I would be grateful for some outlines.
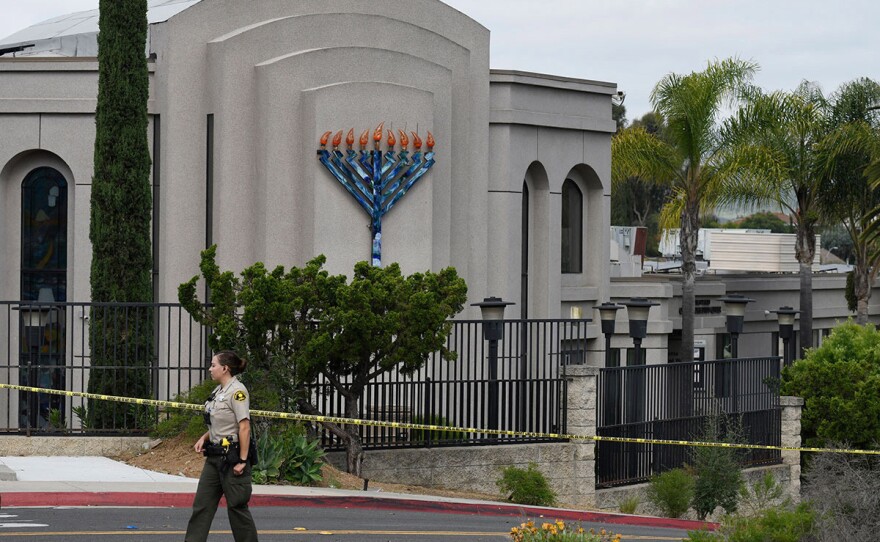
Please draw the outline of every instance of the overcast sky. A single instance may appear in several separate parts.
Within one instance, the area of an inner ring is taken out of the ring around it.
[[[703,68],[709,59],[736,56],[758,62],[762,66],[756,81],[766,89],[793,89],[803,78],[818,82],[827,93],[834,90],[840,83],[862,76],[880,79],[880,1],[868,0],[610,0],[444,0],[491,30],[491,67],[538,72],[617,83],[619,89],[626,92],[627,118],[634,119],[650,110],[649,94],[656,81],[668,72],[686,73]],[[15,3],[15,9],[5,9],[0,24],[0,38],[27,26],[61,14],[97,8],[98,0],[30,0]]]

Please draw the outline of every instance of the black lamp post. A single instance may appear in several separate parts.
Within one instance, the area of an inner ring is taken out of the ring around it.
[[[724,305],[726,316],[726,323],[727,331],[731,337],[731,357],[734,359],[738,358],[738,335],[742,332],[745,313],[747,304],[756,300],[744,296],[740,294],[730,294],[720,298]]]
[[[471,304],[481,308],[483,339],[489,341],[489,366],[488,377],[489,381],[488,392],[488,429],[498,429],[498,344],[504,337],[503,318],[506,306],[515,304],[496,297],[487,297],[482,302]]]
[[[604,335],[606,340],[605,347],[605,367],[614,367],[619,366],[619,359],[615,359],[612,355],[611,341],[615,330],[616,312],[624,307],[607,301],[599,305],[592,307],[600,312],[601,330]]]
[[[624,431],[624,436],[638,438],[643,438],[647,436],[647,425],[639,422],[645,422],[646,390],[646,367],[630,367],[624,373],[626,391],[624,424],[629,424]],[[626,307],[629,324],[629,336],[633,339],[634,347],[634,354],[632,366],[644,365],[643,361],[641,344],[643,339],[647,337],[647,325],[650,308],[660,304],[643,298],[632,298],[620,304]],[[644,446],[631,443],[627,443],[624,447],[624,456],[628,458],[626,470],[628,477],[634,477],[638,475],[639,458],[646,451]]]
[[[643,365],[641,347],[642,341],[647,335],[647,324],[650,308],[660,304],[643,298],[632,298],[627,301],[620,303],[626,307],[629,324],[629,335],[633,340],[635,349],[633,365]]]
[[[621,395],[620,384],[621,376],[619,371],[605,372],[604,387],[605,404],[602,405],[604,425],[616,425],[620,423],[620,403]],[[624,307],[611,302],[605,302],[600,305],[592,307],[600,312],[601,330],[605,337],[605,368],[619,367],[619,357],[614,355],[611,345],[612,337],[615,331],[616,312]]]
[[[784,306],[776,310],[771,312],[777,315],[779,327],[779,336],[783,343],[783,366],[789,366],[792,362],[791,349],[789,343],[793,336],[793,329],[796,316],[800,311],[788,306]]]

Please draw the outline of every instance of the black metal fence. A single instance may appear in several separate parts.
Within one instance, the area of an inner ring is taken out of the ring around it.
[[[635,366],[601,369],[598,381],[598,436],[672,440],[702,440],[709,421],[716,420],[723,424],[736,424],[740,428],[747,443],[777,446],[781,444],[781,412],[779,401],[780,357],[761,358]],[[690,448],[681,446],[601,442],[597,443],[597,487],[610,487],[645,482],[653,474],[679,467],[691,461]],[[745,467],[781,463],[781,453],[776,450],[751,450],[743,453],[742,462]]]
[[[482,321],[455,321],[446,346],[458,356],[455,361],[441,360],[436,354],[415,374],[407,376],[391,372],[383,375],[368,385],[360,406],[360,415],[367,419],[472,428],[486,428],[535,432],[566,432],[567,422],[566,408],[567,388],[563,373],[565,365],[584,363],[586,354],[586,322],[581,320],[508,320],[503,322],[504,337],[498,344],[497,359],[493,360],[491,345],[482,338]],[[377,427],[362,427],[360,435],[367,449],[451,446],[535,442],[549,440],[456,431],[414,431]],[[344,398],[325,381],[313,388],[314,403],[324,414],[345,415]],[[328,432],[322,431],[322,443],[326,449],[342,449],[343,445]]]
[[[150,398],[171,399],[207,378],[207,335],[205,329],[197,323],[178,304],[123,303],[49,303],[6,301],[0,303],[0,382],[36,387],[74,391],[88,391],[89,378],[99,369],[111,383],[115,394],[129,396],[130,382],[147,380]],[[0,432],[47,433],[78,433],[129,434],[143,431],[143,426],[128,426],[128,417],[114,415],[131,406],[123,403],[113,403],[106,417],[124,421],[105,425],[102,429],[88,428],[81,417],[89,400],[58,395],[0,390]],[[89,339],[91,321],[99,322],[101,338],[97,347],[111,362],[96,369],[90,352]],[[121,344],[137,344],[138,348],[121,348]]]
[[[564,432],[566,428],[566,385],[559,366],[586,361],[586,322],[582,320],[526,320],[503,322],[504,335],[493,357],[482,333],[482,321],[455,321],[446,345],[457,357],[456,361],[442,360],[435,354],[416,374],[405,376],[393,372],[383,374],[368,385],[358,408],[359,416],[375,420],[413,422],[462,427],[487,427],[535,432]],[[114,394],[129,396],[128,383],[148,376],[150,398],[170,399],[207,379],[207,331],[177,304],[97,303],[34,303],[0,301],[0,382],[73,391],[88,391],[89,380],[98,374],[89,345],[90,322],[100,322],[101,340],[95,347],[119,364],[100,366],[100,371],[114,383]],[[0,432],[129,434],[144,430],[127,424],[128,417],[107,416],[112,420],[123,420],[98,429],[86,427],[81,416],[89,401],[78,397],[1,390],[0,395]],[[536,440],[452,431],[442,432],[400,431],[387,428],[361,428],[365,448],[383,448],[527,442]],[[326,415],[345,416],[344,397],[324,380],[311,386],[312,402]],[[321,433],[325,447],[339,449],[342,445],[325,431]],[[117,347],[126,341],[150,346],[133,350]],[[125,403],[113,403],[113,408],[131,408]]]

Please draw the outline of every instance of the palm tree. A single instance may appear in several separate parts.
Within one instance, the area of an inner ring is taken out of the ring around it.
[[[827,214],[841,223],[852,241],[855,260],[853,275],[853,291],[856,301],[856,323],[865,324],[868,320],[868,304],[871,294],[871,286],[877,272],[880,261],[880,253],[877,249],[877,239],[865,233],[877,216],[870,211],[880,204],[880,193],[867,176],[866,171],[872,157],[880,154],[880,113],[872,108],[873,104],[880,102],[880,84],[868,78],[862,78],[843,84],[831,97],[831,114],[832,130],[821,148],[831,175],[822,192],[822,202]]]
[[[672,216],[677,216],[680,230],[683,281],[682,288],[682,322],[681,361],[692,361],[694,339],[696,249],[702,211],[711,209],[722,200],[726,181],[732,178],[732,172],[724,163],[727,145],[720,130],[720,116],[725,106],[734,104],[749,88],[749,83],[758,68],[755,63],[734,59],[710,62],[705,70],[684,75],[670,73],[660,80],[652,91],[651,100],[654,109],[666,122],[663,139],[651,134],[639,126],[619,132],[612,140],[612,182],[616,183],[635,177],[665,183],[672,193],[664,208],[663,215],[668,223]]]
[[[737,200],[744,203],[775,203],[794,217],[796,229],[795,257],[799,263],[800,287],[800,339],[801,353],[812,346],[812,267],[816,250],[816,232],[825,209],[821,200],[822,189],[829,177],[827,162],[818,150],[830,131],[830,105],[816,85],[805,81],[792,92],[754,93],[745,105],[724,125],[724,138],[732,142],[733,155],[729,159],[739,178]]]

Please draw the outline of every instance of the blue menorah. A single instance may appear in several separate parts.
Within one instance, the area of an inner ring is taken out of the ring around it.
[[[414,153],[410,157],[408,148],[409,139],[405,132],[398,130],[400,137],[400,152],[394,153],[396,141],[392,131],[388,129],[387,150],[383,153],[380,148],[383,139],[384,123],[380,123],[373,134],[374,148],[367,151],[369,129],[365,130],[359,139],[360,151],[354,150],[354,130],[350,129],[346,138],[347,151],[343,152],[339,147],[342,141],[342,130],[338,131],[332,141],[333,151],[325,149],[332,131],[322,135],[317,153],[320,161],[355,199],[371,218],[372,250],[372,265],[381,267],[382,218],[434,164],[434,138],[429,130],[426,140],[427,152],[421,152],[422,141],[416,132],[412,132]]]

